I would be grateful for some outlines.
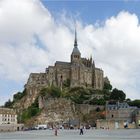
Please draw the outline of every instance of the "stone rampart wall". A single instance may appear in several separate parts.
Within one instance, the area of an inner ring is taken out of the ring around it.
[[[100,105],[95,105],[81,104],[76,104],[76,109],[78,110],[83,114],[88,114],[93,111],[96,111],[97,108],[101,109],[99,110],[104,110],[105,107]]]

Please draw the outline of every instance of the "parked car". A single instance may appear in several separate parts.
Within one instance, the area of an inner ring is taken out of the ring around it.
[[[42,124],[35,126],[35,129],[38,130],[43,130],[47,129],[47,125],[45,124]]]

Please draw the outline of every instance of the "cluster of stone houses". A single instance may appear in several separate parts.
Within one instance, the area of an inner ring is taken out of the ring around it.
[[[105,109],[105,113],[106,119],[104,120],[97,120],[97,128],[104,128],[108,129],[109,127],[110,129],[117,128],[115,129],[122,128],[140,128],[140,109],[134,106],[130,106],[125,102],[119,103],[121,102],[117,102],[113,104],[107,103]]]
[[[6,108],[0,108],[0,124],[17,124],[17,116],[16,112],[12,109]]]
[[[2,132],[9,131],[14,131],[21,130],[23,126],[24,125],[18,124],[17,123],[17,116],[16,112],[12,109],[8,108],[2,108],[1,106],[0,111],[0,132],[4,131]]]

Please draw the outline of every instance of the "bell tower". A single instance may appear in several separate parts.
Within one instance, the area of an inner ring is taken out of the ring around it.
[[[77,37],[77,33],[75,28],[75,33],[74,46],[71,56],[71,63],[78,63],[81,59],[81,54],[78,48]]]

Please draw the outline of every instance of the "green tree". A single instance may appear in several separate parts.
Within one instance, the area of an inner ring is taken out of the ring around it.
[[[16,101],[21,99],[23,95],[22,96],[22,92],[17,92],[17,93],[13,95],[13,100]]]
[[[121,90],[119,90],[115,88],[115,90],[114,88],[112,92],[111,93],[110,98],[111,100],[124,101],[126,97],[126,94]]]
[[[35,98],[37,99],[33,102],[35,103],[32,103],[32,105],[23,111],[22,114],[18,114],[21,116],[18,116],[18,119],[20,123],[25,123],[26,121],[39,114],[41,110],[39,109],[38,102],[38,98]]]
[[[76,103],[80,104],[85,103],[88,99],[89,101],[90,95],[90,94],[88,90],[88,89],[81,87],[74,87],[73,89],[72,87],[68,93],[69,98]]]
[[[21,92],[17,92],[17,93],[13,95],[13,102],[14,102],[21,99],[22,98],[27,94],[26,89],[25,89]]]
[[[50,87],[44,88],[40,91],[40,95],[45,97],[48,98],[50,97],[55,98],[59,98],[60,97],[62,93],[61,89],[57,87],[52,86]]]
[[[89,104],[94,105],[105,105],[106,102],[105,101],[102,97],[101,99],[94,98],[91,100],[90,100]]]
[[[104,85],[103,91],[102,91],[104,95],[104,99],[107,100],[111,99],[110,98],[112,87],[112,85],[108,83],[105,82]]]
[[[140,100],[136,100],[128,102],[129,105],[132,106],[138,106],[136,107],[140,108]]]
[[[12,101],[9,99],[6,103],[5,101],[4,107],[12,107],[12,106],[14,103],[15,102],[19,100],[24,97],[27,93],[26,94],[26,89],[24,89],[23,92],[17,92],[17,93],[13,95],[13,101]]]
[[[51,87],[51,96],[54,98],[59,98],[61,95],[61,89],[57,87]]]
[[[13,104],[13,102],[9,99],[6,103],[5,101],[4,107],[11,108]]]
[[[112,90],[112,85],[110,83],[106,83],[105,81],[103,89],[110,91]]]

